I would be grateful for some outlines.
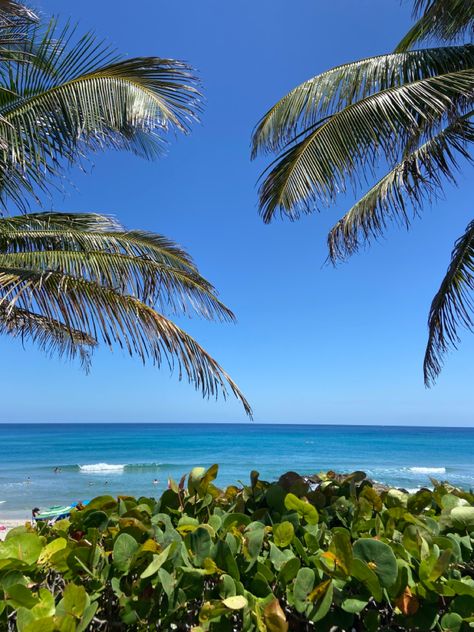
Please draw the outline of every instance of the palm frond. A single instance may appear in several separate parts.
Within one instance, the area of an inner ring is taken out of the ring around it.
[[[460,41],[467,36],[471,41],[474,34],[474,5],[472,0],[415,0],[413,13],[418,20],[397,46],[396,52],[406,51],[419,43],[427,40],[450,41]]]
[[[0,254],[0,266],[45,272],[55,271],[89,280],[98,284],[113,288],[121,294],[129,294],[152,306],[157,305],[161,309],[173,314],[196,314],[207,319],[217,319],[223,321],[235,321],[234,314],[217,298],[215,288],[199,274],[191,272],[149,259],[121,253],[112,253],[104,251],[91,251],[45,250],[40,251]]]
[[[456,183],[455,173],[459,168],[459,157],[472,162],[467,144],[474,142],[474,125],[467,120],[457,120],[407,156],[394,168],[374,185],[337,223],[329,233],[328,242],[330,258],[333,262],[344,259],[358,251],[360,247],[382,235],[390,221],[409,228],[412,216],[408,207],[412,208],[413,216],[421,212],[425,203],[439,195],[443,188],[444,179]]]
[[[34,213],[0,218],[0,252],[27,252],[33,250],[51,250],[104,251],[114,253],[122,253],[165,264],[173,268],[196,273],[197,269],[190,256],[180,247],[162,235],[139,230],[127,231],[114,219],[103,215],[82,213],[47,213]]]
[[[160,308],[175,314],[196,313],[208,319],[216,318],[225,321],[234,321],[234,315],[217,297],[215,288],[201,276],[189,256],[174,243],[159,235],[124,230],[120,224],[111,218],[95,214],[38,213],[0,219],[0,264],[44,272],[59,271],[65,274],[81,277],[116,289],[121,293],[130,294],[151,305],[159,304]]]
[[[51,356],[55,355],[69,359],[74,359],[79,355],[83,369],[89,371],[91,350],[97,345],[97,341],[81,331],[69,328],[59,321],[46,318],[39,314],[14,307],[7,307],[1,303],[0,308],[0,334],[6,334],[23,341],[27,340],[33,343],[42,351]]]
[[[464,234],[458,239],[453,250],[449,267],[439,289],[432,302],[428,320],[429,336],[424,361],[424,369],[425,383],[428,387],[435,381],[441,370],[445,353],[451,348],[456,348],[460,340],[458,332],[458,326],[466,327],[469,331],[474,331],[474,320],[473,316],[474,304],[472,293],[474,289],[474,221],[468,225]]]
[[[25,55],[25,48],[29,47],[28,42],[30,33],[32,26],[38,22],[38,16],[30,9],[25,5],[14,0],[0,0],[0,62],[6,62],[11,61],[24,62],[29,60],[29,55]],[[0,76],[4,78],[9,74],[5,72],[6,69],[0,66]],[[8,90],[4,85],[0,89],[0,93]]]
[[[270,222],[277,210],[291,219],[296,219],[302,213],[312,212],[314,206],[330,204],[341,191],[345,191],[349,182],[355,191],[364,177],[357,177],[359,169],[373,171],[382,154],[391,163],[397,162],[408,143],[412,143],[414,137],[421,139],[436,134],[446,118],[454,119],[466,112],[473,100],[474,80],[474,68],[432,77],[408,84],[380,91],[344,108],[319,125],[302,140],[283,154],[265,179],[260,189],[260,207],[264,222]]]
[[[226,398],[229,389],[242,404],[247,414],[251,415],[250,405],[231,378],[203,348],[190,336],[164,316],[134,297],[120,294],[113,289],[90,281],[55,272],[41,273],[34,271],[5,267],[0,264],[0,304],[6,307],[7,312],[14,307],[42,314],[46,318],[63,322],[68,329],[79,330],[96,340],[99,336],[107,346],[117,345],[143,361],[150,360],[159,367],[166,361],[171,369],[177,367],[181,379],[183,375],[206,397],[217,397],[220,392]]]
[[[198,114],[200,97],[191,68],[182,62],[154,57],[123,60],[89,34],[74,42],[74,31],[68,27],[59,32],[53,24],[45,34],[39,28],[30,40],[32,63],[11,65],[10,91],[0,94],[0,134],[3,144],[0,148],[0,199],[10,196],[17,204],[23,195],[41,185],[46,188],[51,177],[60,174],[62,162],[70,163],[79,160],[86,150],[98,151],[106,148],[125,149],[150,159],[155,158],[162,150],[166,132],[173,130],[187,132]]]
[[[474,45],[456,47],[431,48],[395,54],[387,54],[368,58],[335,67],[299,85],[280,100],[267,112],[254,130],[252,141],[252,158],[261,152],[272,152],[279,151],[301,133],[318,124],[321,119],[377,92],[453,71],[474,66]]]

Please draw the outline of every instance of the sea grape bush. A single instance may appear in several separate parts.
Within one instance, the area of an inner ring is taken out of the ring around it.
[[[57,524],[19,527],[11,531],[0,548],[0,629],[24,632],[82,632],[88,630],[157,630],[285,632],[289,630],[347,631],[436,630],[456,632],[474,628],[474,494],[434,480],[433,490],[422,489],[413,494],[373,484],[361,471],[342,476],[331,472],[307,478],[290,471],[272,483],[261,481],[257,472],[250,473],[250,484],[219,489],[214,484],[218,469],[216,465],[208,469],[196,468],[178,483],[172,481],[159,499],[101,496]]]

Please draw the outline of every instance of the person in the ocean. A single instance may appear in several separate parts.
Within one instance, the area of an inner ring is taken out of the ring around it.
[[[153,481],[153,485],[158,485],[159,482],[158,479],[155,478]]]

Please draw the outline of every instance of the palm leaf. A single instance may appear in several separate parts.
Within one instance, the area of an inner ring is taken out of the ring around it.
[[[0,137],[4,143],[0,150],[0,198],[13,197],[15,203],[20,203],[22,194],[31,193],[38,186],[47,187],[49,179],[61,172],[59,161],[73,162],[79,159],[85,150],[101,150],[105,148],[126,149],[151,160],[161,153],[166,132],[173,129],[186,133],[199,110],[199,94],[196,88],[196,80],[189,66],[181,62],[153,57],[121,60],[89,34],[73,43],[73,32],[69,27],[58,33],[54,25],[44,35],[39,28],[31,38],[30,52],[34,59],[33,63],[11,65],[11,84],[8,92],[2,92],[0,104]]]
[[[127,231],[114,219],[103,215],[82,213],[78,214],[56,213],[34,213],[0,218],[0,252],[27,252],[33,250],[50,250],[105,251],[115,253],[122,253],[162,263],[174,268],[196,273],[197,269],[190,256],[181,248],[163,236],[145,231]]]
[[[111,218],[93,214],[38,213],[0,219],[0,265],[44,272],[59,271],[65,274],[81,277],[114,288],[124,294],[130,294],[151,305],[158,304],[161,308],[176,314],[194,312],[206,318],[233,321],[234,317],[231,311],[217,298],[215,288],[201,276],[189,256],[180,248],[162,236],[134,231],[125,231],[121,225]]]
[[[307,213],[313,211],[313,205],[327,205],[333,201],[339,192],[346,190],[348,181],[357,191],[357,169],[374,169],[383,154],[391,163],[399,160],[400,154],[413,139],[434,134],[447,116],[454,118],[463,114],[473,99],[474,69],[467,69],[421,80],[413,83],[384,90],[348,106],[322,123],[305,138],[283,154],[276,165],[266,177],[260,189],[260,207],[265,222],[270,222],[277,210],[295,220],[302,212]]]
[[[252,140],[252,158],[260,152],[272,152],[279,151],[300,133],[307,132],[323,118],[374,93],[441,74],[474,66],[474,45],[465,46],[434,48],[377,56],[338,66],[323,73],[299,85],[280,100],[266,113],[255,129]]]
[[[337,223],[329,233],[328,242],[330,257],[333,262],[344,259],[354,253],[371,239],[376,238],[383,234],[388,224],[393,221],[408,228],[412,221],[407,206],[411,204],[415,215],[422,211],[424,203],[439,195],[443,188],[443,179],[456,182],[454,172],[459,169],[458,157],[473,161],[466,146],[474,141],[474,125],[466,120],[457,120],[407,156],[393,169],[375,184]]]
[[[396,52],[406,51],[419,43],[427,40],[458,41],[467,36],[472,40],[474,33],[474,5],[472,0],[415,0],[414,7],[414,16],[419,18],[415,24],[404,37],[397,47]]]
[[[83,278],[115,289],[122,294],[129,294],[150,305],[158,304],[159,308],[175,314],[196,313],[208,319],[216,318],[222,321],[235,321],[234,314],[217,298],[214,287],[198,274],[151,260],[126,254],[101,251],[91,251],[44,250],[40,251],[0,254],[0,266],[18,268],[43,272],[58,271],[64,274]]]
[[[459,342],[458,327],[463,326],[472,332],[474,323],[473,314],[474,304],[471,293],[474,289],[474,221],[468,225],[464,234],[458,239],[453,250],[449,267],[438,291],[432,302],[428,321],[429,335],[424,362],[424,368],[425,384],[428,386],[433,383],[441,371],[444,355],[451,348],[456,348]]]
[[[190,336],[164,316],[134,297],[121,294],[112,289],[90,281],[55,272],[40,273],[35,271],[5,267],[0,264],[0,305],[4,305],[7,311],[14,307],[42,314],[46,319],[59,320],[70,330],[79,330],[94,339],[100,337],[107,346],[117,345],[143,361],[150,360],[159,367],[166,361],[171,370],[177,366],[180,378],[184,375],[206,397],[216,397],[220,393],[226,398],[229,389],[242,404],[247,414],[251,415],[250,405],[231,378],[203,348]]]
[[[29,340],[42,351],[49,355],[65,356],[69,359],[73,359],[79,354],[84,370],[89,371],[91,349],[97,345],[96,340],[80,331],[66,327],[63,323],[26,310],[13,307],[7,307],[1,303],[0,308],[0,334],[6,334],[22,340]]]

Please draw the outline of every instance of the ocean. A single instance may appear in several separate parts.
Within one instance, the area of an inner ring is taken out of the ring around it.
[[[45,508],[55,504],[66,504],[104,494],[158,495],[165,488],[169,477],[177,480],[195,466],[220,465],[216,484],[222,486],[240,481],[247,482],[251,469],[259,470],[262,479],[273,480],[289,470],[310,474],[331,469],[340,472],[362,470],[377,481],[411,490],[430,485],[430,476],[467,488],[474,488],[474,428],[447,428],[375,426],[348,426],[245,424],[0,424],[0,519],[29,519],[33,507]]]

